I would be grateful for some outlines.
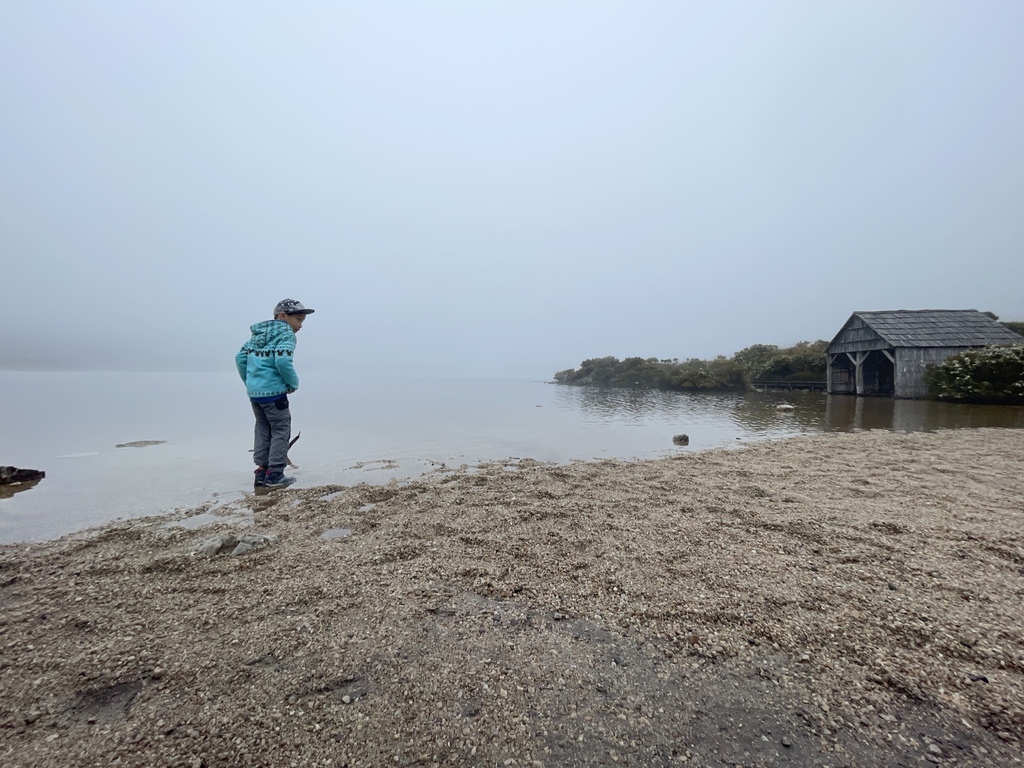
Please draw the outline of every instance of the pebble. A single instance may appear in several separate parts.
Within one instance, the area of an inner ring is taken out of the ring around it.
[[[792,742],[789,738],[784,736],[781,740],[781,743],[784,747],[788,748],[792,746]]]

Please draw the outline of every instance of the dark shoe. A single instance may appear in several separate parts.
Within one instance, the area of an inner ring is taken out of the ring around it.
[[[284,475],[282,470],[277,470],[271,469],[268,470],[263,483],[263,487],[270,489],[278,489],[287,487],[296,482],[296,478]]]
[[[257,467],[254,471],[254,488],[260,488],[265,487],[265,481],[268,470],[268,467]]]

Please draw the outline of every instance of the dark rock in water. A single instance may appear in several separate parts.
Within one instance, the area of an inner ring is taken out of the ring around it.
[[[145,447],[167,443],[163,440],[139,440],[116,445],[115,448],[134,447]]]
[[[685,434],[680,434],[673,436],[672,440],[675,445],[684,446],[689,445],[689,436]]]
[[[40,480],[45,477],[45,472],[39,470],[18,468],[11,466],[0,466],[0,485],[3,485],[26,482],[35,482]]]

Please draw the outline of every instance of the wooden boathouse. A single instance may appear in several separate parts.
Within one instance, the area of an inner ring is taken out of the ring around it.
[[[969,349],[990,345],[1024,344],[1024,338],[984,313],[976,310],[899,310],[893,311],[854,312],[826,349],[827,363],[827,393],[832,394],[876,395],[903,398],[924,398],[927,393],[924,377],[925,368]]]

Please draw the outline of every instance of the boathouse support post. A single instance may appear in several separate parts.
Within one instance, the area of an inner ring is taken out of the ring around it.
[[[867,352],[859,352],[853,353],[847,352],[847,357],[854,363],[855,369],[855,394],[860,395],[864,395],[864,384],[863,369],[862,365],[869,353]]]

